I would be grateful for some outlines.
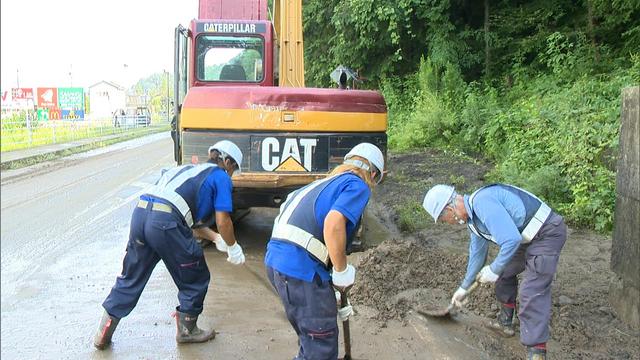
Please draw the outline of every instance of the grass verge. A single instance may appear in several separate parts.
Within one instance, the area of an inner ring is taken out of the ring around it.
[[[158,128],[148,128],[138,131],[124,134],[118,137],[104,140],[97,140],[93,142],[49,153],[41,154],[17,160],[5,162],[0,165],[0,171],[13,170],[33,165],[38,163],[55,160],[61,158],[76,154],[107,146],[112,144],[129,140],[147,135],[169,130],[169,125]]]

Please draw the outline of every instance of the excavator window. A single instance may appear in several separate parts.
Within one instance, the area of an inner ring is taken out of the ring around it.
[[[197,38],[197,64],[196,64],[198,80],[202,81],[221,82],[259,82],[263,80],[264,76],[263,70],[264,54],[264,41],[262,37],[258,36],[240,36],[202,35]]]

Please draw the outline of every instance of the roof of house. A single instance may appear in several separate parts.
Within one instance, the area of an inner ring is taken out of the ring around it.
[[[90,90],[92,88],[103,83],[113,87],[117,89],[118,90],[124,90],[124,87],[121,86],[112,82],[111,82],[103,80],[90,86],[89,87]]]

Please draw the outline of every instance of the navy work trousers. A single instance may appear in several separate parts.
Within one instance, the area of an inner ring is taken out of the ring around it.
[[[337,307],[334,289],[329,281],[322,282],[317,274],[311,283],[294,278],[281,273],[271,267],[266,267],[268,277],[279,296],[284,306],[287,317],[299,338],[299,351],[296,360],[325,360],[338,359],[338,340]]]
[[[157,263],[162,260],[173,279],[178,289],[179,311],[196,316],[202,312],[204,299],[209,285],[210,275],[202,250],[193,237],[192,230],[188,227],[180,214],[151,210],[152,203],[150,200],[146,208],[136,207],[132,215],[129,238],[123,264],[122,273],[117,277],[116,282],[102,305],[109,314],[117,318],[122,318],[128,315],[134,308]]]
[[[521,245],[496,282],[495,289],[497,300],[504,304],[515,304],[518,293],[518,280],[517,275],[524,272],[519,292],[520,299],[518,316],[520,320],[520,339],[522,344],[528,346],[546,343],[549,338],[549,322],[551,315],[551,286],[557,267],[559,257],[567,236],[567,228],[561,216],[553,212],[530,243]]]

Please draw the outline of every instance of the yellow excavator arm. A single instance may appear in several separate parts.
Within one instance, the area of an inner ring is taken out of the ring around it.
[[[305,87],[304,74],[303,30],[302,25],[302,0],[274,0],[274,8],[273,21],[279,47],[279,87]]]

